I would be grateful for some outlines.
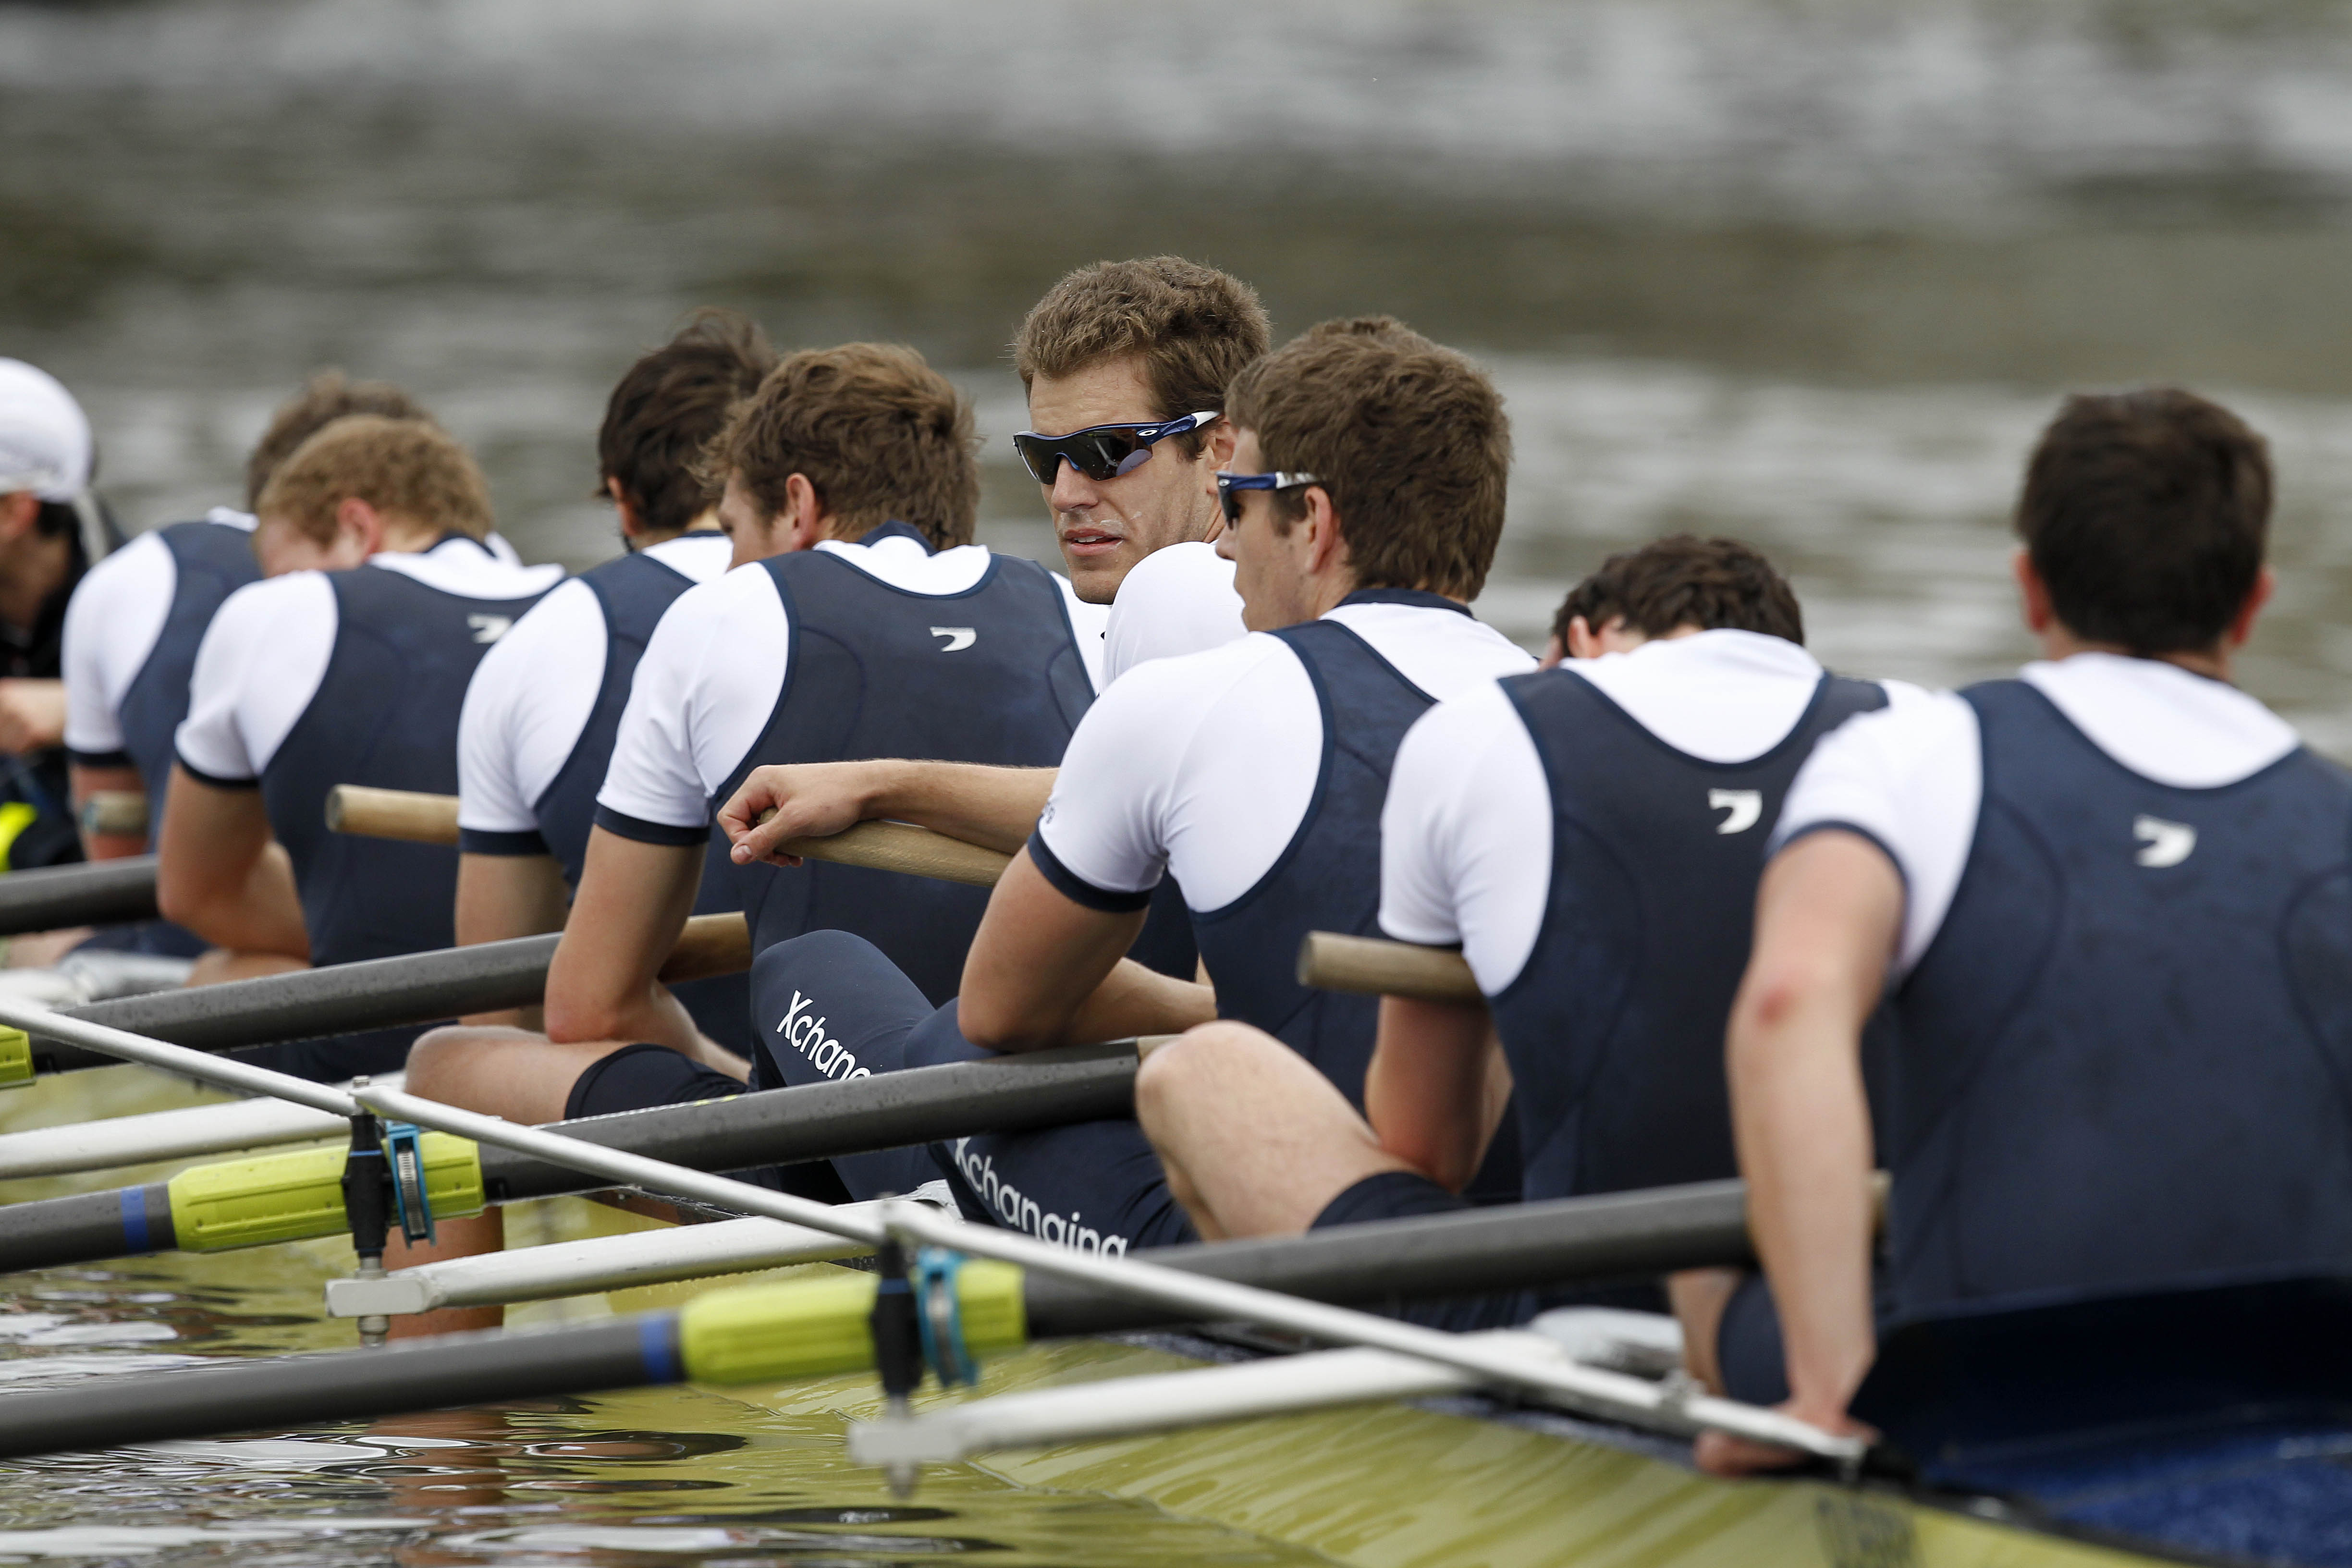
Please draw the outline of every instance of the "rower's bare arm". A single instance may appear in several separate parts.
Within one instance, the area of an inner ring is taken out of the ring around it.
[[[569,906],[560,865],[547,855],[460,855],[455,910],[455,941],[462,946],[562,931]],[[541,1008],[521,1008],[467,1016],[463,1023],[536,1029],[541,1027]]]
[[[157,900],[160,912],[215,947],[309,962],[308,937],[289,858],[274,839],[258,788],[224,788],[205,783],[174,764],[158,849]]]
[[[62,742],[67,719],[67,703],[63,680],[55,679],[0,678],[0,753],[14,755],[57,746]]]
[[[600,1040],[660,1043],[702,1060],[730,1054],[701,1037],[682,1005],[656,980],[657,972],[683,930],[698,889],[704,850],[701,846],[651,845],[597,827],[592,828],[580,886],[549,973],[544,1012],[549,1038],[560,1044]]]
[[[1870,1275],[1874,1212],[1872,1135],[1860,1065],[1861,1030],[1878,1000],[1900,926],[1904,893],[1896,869],[1879,847],[1857,834],[1826,829],[1801,838],[1769,862],[1759,888],[1754,948],[1729,1022],[1727,1064],[1738,1163],[1749,1184],[1749,1223],[1774,1295],[1782,1331],[1793,1414],[1835,1431],[1848,1426],[1845,1407],[1875,1353]],[[1795,1457],[1717,1438],[1701,1446],[1701,1463],[1732,1472]]]
[[[1090,1043],[1139,1037],[1179,1034],[1217,1017],[1214,993],[1207,984],[1165,975],[1130,959],[1121,958],[1078,1009],[1066,1031],[1069,1043]]]
[[[1104,911],[1077,903],[1055,889],[1024,852],[1013,855],[996,888],[967,957],[959,1002],[959,1025],[967,1040],[986,1049],[1016,1052],[1081,1042],[1074,1030],[1081,1013],[1139,933],[1148,911]]]
[[[85,823],[79,835],[86,858],[94,861],[145,854],[148,845],[145,832],[91,832],[82,813],[94,797],[102,794],[120,795],[136,795],[144,797],[145,784],[137,769],[131,766],[87,766],[74,763],[68,767],[70,796],[78,819]]]
[[[1451,1191],[1461,1192],[1475,1176],[1509,1097],[1510,1079],[1486,1005],[1386,996],[1381,999],[1376,1047],[1366,1078],[1366,1113],[1381,1148]]]
[[[1009,855],[1017,851],[1033,832],[1053,787],[1057,769],[1010,768],[932,761],[876,760],[768,766],[755,769],[719,814],[737,863],[799,864],[798,858],[777,855],[774,846],[792,837],[835,836],[861,821],[878,818],[908,822]],[[761,825],[761,815],[772,808],[776,815]]]

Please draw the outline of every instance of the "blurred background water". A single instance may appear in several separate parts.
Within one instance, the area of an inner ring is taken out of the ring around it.
[[[985,537],[1050,556],[1042,508],[1003,439],[1024,421],[1003,346],[1024,308],[1066,268],[1097,258],[1174,249],[1255,281],[1285,333],[1339,311],[1391,310],[1496,368],[1519,434],[1511,530],[1482,614],[1534,639],[1562,588],[1610,550],[1681,527],[1747,535],[1794,570],[1821,651],[1845,668],[1950,683],[2022,657],[2005,577],[2004,518],[2025,448],[2063,389],[2178,380],[2240,405],[2272,437],[2283,474],[2277,550],[2287,581],[2243,677],[2327,747],[2352,753],[2352,634],[2334,622],[2352,554],[2352,16],[2324,0],[1179,0],[1142,9],[1095,0],[131,0],[0,7],[0,350],[44,363],[83,395],[101,429],[108,490],[138,527],[234,499],[238,458],[273,405],[319,363],[407,383],[486,458],[506,529],[531,554],[585,565],[612,549],[612,521],[593,491],[593,432],[612,379],[696,303],[740,306],[789,345],[878,336],[912,342],[972,388],[990,439]]]

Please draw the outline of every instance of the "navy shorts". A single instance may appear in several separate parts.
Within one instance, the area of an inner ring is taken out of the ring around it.
[[[964,1215],[1087,1250],[1119,1252],[1197,1239],[1139,1128],[1130,1117],[1013,1133],[982,1133],[919,1149],[835,1161],[851,1191],[860,1197],[906,1191],[945,1175]],[[847,932],[811,932],[769,948],[754,961],[752,992],[762,1074],[792,1085],[974,1059],[988,1055],[961,1038],[954,1002],[936,1007],[872,944]]]
[[[747,1085],[664,1046],[637,1042],[601,1058],[583,1069],[569,1095],[563,1115],[569,1120],[730,1098],[744,1093]],[[826,1203],[847,1203],[851,1194],[827,1163],[820,1161],[788,1166],[727,1173],[752,1184]]]

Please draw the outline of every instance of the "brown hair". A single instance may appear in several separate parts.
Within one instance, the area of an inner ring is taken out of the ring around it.
[[[1482,589],[1502,527],[1511,447],[1503,401],[1487,376],[1465,358],[1386,316],[1325,321],[1242,371],[1228,391],[1227,412],[1235,427],[1255,432],[1267,469],[1313,472],[1337,510],[1360,587],[1423,587],[1467,600]],[[1276,526],[1284,532],[1305,511],[1302,493],[1276,493]]]
[[[1655,638],[1689,625],[1702,630],[1738,629],[1780,637],[1802,647],[1804,637],[1801,609],[1792,589],[1766,556],[1740,541],[1680,533],[1612,556],[1570,592],[1559,609],[1551,629],[1565,647],[1569,623],[1580,616],[1596,634],[1620,616],[1628,629]]]
[[[851,537],[893,520],[915,527],[938,549],[970,543],[976,529],[979,478],[972,413],[965,397],[913,349],[900,345],[859,342],[793,353],[770,373],[752,397],[738,405],[711,447],[703,469],[708,479],[739,479],[767,517],[785,510],[787,479],[795,471],[804,476],[836,519],[836,532]]]
[[[398,386],[383,381],[350,381],[340,369],[327,368],[312,374],[294,397],[278,407],[268,426],[248,456],[246,466],[247,506],[256,511],[275,469],[329,422],[352,415],[373,415],[390,418],[431,421],[432,416]]]
[[[2206,650],[2220,642],[2253,590],[2263,559],[2273,484],[2264,440],[2226,408],[2176,387],[2118,395],[2072,396],[2042,435],[2028,467],[2015,524],[2062,624],[2078,637],[2146,656]]]
[[[733,311],[706,307],[694,312],[668,342],[644,354],[625,373],[611,395],[597,442],[601,479],[617,481],[646,533],[668,536],[683,531],[713,500],[697,468],[703,449],[723,426],[732,405],[752,394],[778,360],[759,324]]]
[[[1156,420],[1224,408],[1226,387],[1244,366],[1266,353],[1271,343],[1269,319],[1251,286],[1223,272],[1171,255],[1094,264],[1067,274],[1049,289],[1022,322],[1012,345],[1016,370],[1026,390],[1038,375],[1064,378],[1116,358],[1141,357]],[[1197,456],[1205,436],[1193,431],[1176,437],[1188,458]]]
[[[305,535],[324,544],[334,537],[336,510],[344,499],[359,499],[379,510],[421,525],[456,531],[478,541],[488,536],[494,523],[486,481],[474,459],[462,445],[434,423],[357,414],[334,420],[308,439],[278,467],[256,505],[260,515],[283,518]]]

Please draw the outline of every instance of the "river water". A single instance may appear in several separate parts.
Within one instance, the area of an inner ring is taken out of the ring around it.
[[[2231,402],[2270,437],[2282,479],[2274,543],[2283,585],[2241,675],[2328,751],[2352,750],[2352,10],[2334,0],[1180,0],[1143,8],[1094,0],[129,0],[76,6],[0,4],[0,351],[47,364],[80,394],[99,426],[109,497],[139,527],[234,500],[241,452],[292,384],[320,363],[404,382],[482,455],[507,531],[532,556],[587,565],[614,547],[593,487],[593,432],[613,377],[698,303],[749,310],[785,345],[876,336],[912,342],[971,388],[988,439],[983,538],[1050,557],[1042,510],[1004,438],[1024,421],[1003,347],[1022,311],[1057,274],[1094,258],[1173,249],[1256,282],[1285,333],[1336,313],[1389,310],[1490,364],[1508,396],[1517,441],[1509,529],[1480,614],[1533,642],[1564,588],[1609,551],[1685,527],[1748,537],[1792,573],[1817,649],[1843,669],[1953,684],[2026,658],[2007,582],[2006,513],[2032,436],[2067,389],[2177,381]],[[761,1531],[855,1530],[880,1494],[824,1444],[598,1458],[578,1444],[704,1442],[709,1434],[641,1437],[593,1406],[505,1417],[487,1525],[446,1560],[583,1561],[614,1548],[530,1534],[532,1519],[719,1529],[614,1477],[743,1485]],[[60,1462],[0,1485],[0,1529],[202,1529],[202,1539],[50,1543],[69,1555],[320,1562],[313,1515],[406,1516],[425,1449],[330,1433],[383,1452],[272,1468],[188,1454],[173,1479],[226,1500],[202,1521],[121,1469]],[[12,1284],[0,1329],[22,1376],[317,1342],[315,1258],[274,1273],[162,1265]],[[1078,1524],[997,1499],[977,1532],[1016,1561],[1255,1560],[1251,1542],[1163,1540],[1126,1512]],[[899,1547],[806,1545],[797,1535],[728,1544],[738,1556],[887,1562]],[[0,1532],[0,1556],[51,1548]],[[374,1561],[363,1530],[334,1551]]]

